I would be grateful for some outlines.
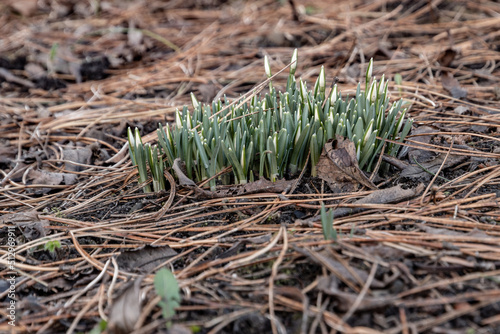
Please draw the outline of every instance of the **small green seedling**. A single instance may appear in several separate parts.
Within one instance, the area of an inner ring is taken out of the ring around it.
[[[89,332],[87,333],[90,334],[99,334],[103,333],[106,329],[107,327],[107,323],[105,320],[101,320],[98,324],[95,325],[93,329]]]
[[[148,178],[147,165],[147,153],[138,129],[136,128],[134,134],[129,127],[127,132],[128,136],[129,152],[133,165],[136,166],[139,174],[139,182],[143,183],[147,182]],[[143,192],[147,193],[152,192],[148,184],[143,187]]]
[[[402,82],[402,77],[400,73],[396,73],[394,77],[394,82],[395,80],[396,85],[401,86]],[[401,87],[398,87],[399,94],[400,96],[402,95],[402,91]]]
[[[61,243],[57,240],[50,240],[52,241],[47,241],[44,245],[44,250],[48,250],[50,253],[54,253],[56,249],[60,249],[61,247]]]
[[[165,268],[161,268],[156,274],[154,278],[154,283],[155,289],[157,293],[161,298],[159,304],[162,309],[162,314],[164,318],[167,322],[167,328],[170,328],[172,324],[171,319],[175,314],[175,309],[180,306],[180,302],[181,298],[180,296],[178,283],[175,277],[171,271]]]
[[[331,209],[327,212],[323,203],[322,202],[321,211],[321,215],[322,229],[325,240],[330,240],[337,241],[337,232],[333,227],[334,215],[332,209]]]

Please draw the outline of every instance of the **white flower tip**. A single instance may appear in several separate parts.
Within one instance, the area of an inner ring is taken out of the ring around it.
[[[319,86],[321,90],[324,90],[326,86],[326,80],[324,66],[322,66],[320,71],[319,78]]]
[[[294,74],[297,66],[298,52],[298,51],[299,50],[295,49],[292,56],[291,61],[290,71]]]
[[[371,58],[369,63],[368,66],[366,74],[366,79],[368,80],[372,77],[373,67],[373,58]]]
[[[330,104],[332,105],[336,102],[338,94],[338,88],[337,84],[335,84],[331,92],[330,100]]]
[[[272,76],[269,60],[267,56],[267,54],[264,59],[264,62],[265,72],[268,77],[271,77]]]
[[[135,138],[135,142],[136,144],[141,143],[142,143],[141,137],[138,129],[136,127]]]
[[[178,109],[176,109],[175,116],[175,122],[178,129],[182,128],[182,122],[180,113]]]
[[[192,91],[190,95],[192,103],[194,109],[197,109],[199,105],[199,103],[196,98],[194,94],[193,95]]]

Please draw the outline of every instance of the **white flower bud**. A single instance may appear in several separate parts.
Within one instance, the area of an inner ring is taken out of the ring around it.
[[[297,66],[298,50],[296,49],[295,49],[292,56],[290,68],[290,75],[294,75],[296,70]]]
[[[193,107],[195,110],[198,109],[199,105],[199,103],[196,98],[194,94],[191,91],[190,98],[191,96],[191,100]]]
[[[319,75],[319,88],[320,92],[325,92],[326,86],[326,80],[324,66],[322,66]]]
[[[382,95],[384,91],[385,81],[385,75],[383,74],[380,81],[379,86],[378,92],[378,96]]]
[[[367,99],[371,102],[375,102],[377,96],[376,95],[376,81],[374,80],[371,84],[369,89],[367,93]]]
[[[366,75],[366,80],[367,82],[371,79],[373,70],[373,58],[371,58],[367,68]]]
[[[333,106],[337,99],[338,95],[338,89],[337,84],[335,84],[330,94],[330,105]]]
[[[265,72],[269,79],[272,76],[269,60],[267,56],[267,54],[264,59],[264,62]]]
[[[137,147],[140,144],[142,144],[142,140],[138,129],[136,127],[135,132],[135,143]]]
[[[314,108],[314,119],[320,121],[321,121],[321,119],[319,113],[319,109],[317,105],[315,105]]]
[[[189,112],[188,111],[186,119],[187,123],[187,127],[188,129],[192,129],[193,127],[192,119]]]
[[[300,137],[301,133],[301,121],[299,121],[297,127],[297,132],[295,137],[294,144],[298,144],[297,143]]]
[[[182,127],[182,118],[179,110],[177,109],[176,108],[175,115],[175,122],[177,129],[181,129]]]

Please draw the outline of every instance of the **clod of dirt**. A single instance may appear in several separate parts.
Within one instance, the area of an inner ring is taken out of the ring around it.
[[[107,77],[109,75],[105,72],[110,66],[110,62],[107,57],[103,56],[103,57],[82,63],[80,67],[80,72],[82,79],[87,80],[101,80]]]
[[[63,81],[59,79],[47,76],[42,76],[34,80],[35,85],[36,87],[47,91],[60,89],[65,88],[66,88],[66,83]]]
[[[449,48],[444,51],[440,53],[437,59],[437,62],[443,67],[450,67],[450,65],[456,57],[457,53],[456,51],[450,48]]]
[[[12,59],[9,59],[5,57],[0,57],[0,67],[7,69],[16,70],[23,70],[27,62],[27,60],[26,56],[18,56]]]

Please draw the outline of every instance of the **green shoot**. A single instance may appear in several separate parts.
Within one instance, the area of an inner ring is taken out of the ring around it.
[[[369,63],[365,74],[364,91],[359,83],[355,95],[349,99],[343,99],[337,84],[326,96],[326,69],[322,67],[313,89],[309,90],[305,81],[294,78],[297,67],[297,49],[292,57],[286,91],[277,91],[270,82],[269,91],[265,96],[255,95],[247,103],[215,101],[209,105],[202,105],[191,93],[192,112],[185,106],[182,111],[175,111],[175,122],[164,127],[160,125],[157,132],[159,150],[147,144],[143,146],[138,130],[133,133],[129,128],[128,135],[130,156],[139,173],[139,181],[146,184],[151,174],[154,191],[164,190],[163,168],[172,168],[174,159],[180,158],[186,166],[186,176],[197,183],[210,178],[209,187],[215,190],[216,182],[242,184],[263,177],[275,181],[282,177],[293,176],[308,167],[313,177],[317,175],[316,167],[326,141],[339,135],[354,141],[359,167],[369,173],[375,166],[376,158],[381,152],[395,157],[401,145],[391,143],[384,145],[386,139],[402,142],[411,129],[412,121],[406,118],[407,108],[400,100],[391,104],[389,99],[388,82],[383,75],[379,81],[372,77],[373,59]],[[268,57],[263,61],[266,77],[273,77]],[[233,176],[220,174],[228,167],[232,167]],[[150,191],[149,185],[145,185],[144,192]]]
[[[57,240],[50,240],[52,241],[47,241],[44,245],[44,250],[48,250],[50,253],[54,253],[56,249],[60,249],[61,247],[61,243]]]
[[[180,306],[181,297],[180,296],[178,283],[175,277],[171,271],[165,268],[161,268],[156,274],[154,278],[154,284],[156,292],[161,299],[159,303],[162,309],[162,314],[164,318],[167,322],[167,328],[170,328],[172,324],[171,319],[175,314],[175,309]]]
[[[337,241],[337,233],[335,229],[333,227],[333,222],[334,220],[332,208],[327,212],[323,203],[322,204],[321,211],[321,215],[322,229],[325,240],[330,240]]]

